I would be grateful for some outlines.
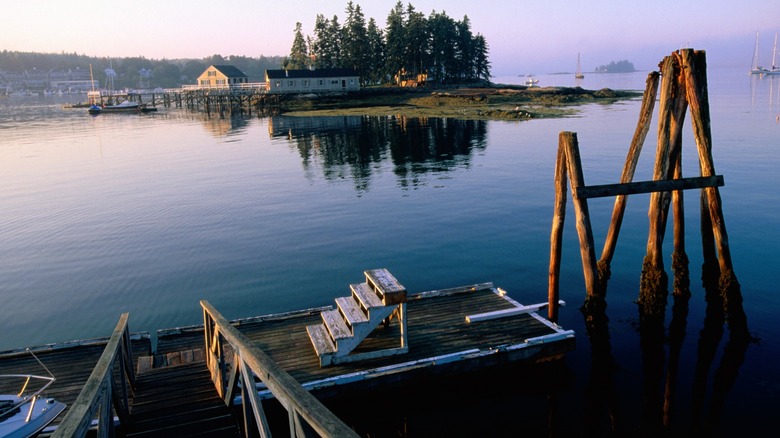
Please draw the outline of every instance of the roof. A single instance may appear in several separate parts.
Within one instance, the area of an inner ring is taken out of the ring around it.
[[[248,76],[236,67],[231,65],[211,65],[216,69],[223,74],[228,77],[246,77]]]
[[[324,69],[307,70],[309,69],[286,70],[282,69],[266,70],[266,76],[270,79],[281,79],[290,78],[294,79],[309,78],[349,77],[358,77],[359,75],[355,69],[347,68],[322,68]]]

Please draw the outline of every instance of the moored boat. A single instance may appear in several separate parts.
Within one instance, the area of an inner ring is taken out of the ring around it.
[[[66,408],[65,404],[52,398],[46,398],[42,394],[55,380],[54,375],[44,376],[29,374],[5,374],[0,376],[3,388],[15,387],[20,388],[17,393],[9,394],[0,394],[0,437],[9,438],[23,438],[35,436],[45,428]]]
[[[126,100],[116,105],[100,106],[96,105],[92,105],[88,110],[90,114],[113,113],[129,113],[140,112],[142,108],[140,104]]]

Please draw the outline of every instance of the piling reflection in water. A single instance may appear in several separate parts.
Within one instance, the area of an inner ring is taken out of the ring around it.
[[[433,172],[446,172],[456,168],[468,167],[474,152],[486,149],[487,121],[428,118],[410,118],[398,116],[379,117],[359,116],[327,117],[290,117],[281,116],[269,118],[268,126],[270,137],[286,138],[296,147],[302,160],[302,165],[307,172],[321,166],[325,179],[330,180],[346,178],[354,179],[358,192],[369,191],[371,178],[384,161],[390,160],[400,188],[413,188],[427,183],[420,175]]]
[[[606,422],[609,433],[621,437],[628,429],[652,436],[665,433],[684,431],[692,436],[711,436],[715,434],[728,395],[735,383],[747,349],[752,340],[747,329],[747,319],[740,301],[726,307],[718,285],[704,280],[706,307],[706,313],[699,336],[697,353],[689,407],[679,405],[679,399],[685,399],[687,389],[678,387],[681,353],[686,333],[690,294],[675,294],[671,320],[667,329],[664,325],[664,313],[647,312],[639,305],[639,333],[643,379],[640,424],[634,427],[624,424],[614,380],[616,370],[629,364],[620,364],[612,354],[608,319],[605,300],[590,300],[582,310],[591,350],[592,368],[586,392],[586,407],[583,430],[590,436],[603,435]],[[717,365],[716,360],[726,326],[729,335]],[[717,366],[709,386],[710,376],[713,366]],[[714,268],[708,265],[703,272],[709,272]],[[706,394],[710,394],[709,405]]]

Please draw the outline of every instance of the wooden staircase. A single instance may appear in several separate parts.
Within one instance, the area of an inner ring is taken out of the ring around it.
[[[364,271],[366,282],[350,285],[351,296],[336,298],[336,308],[321,312],[323,323],[307,326],[307,331],[320,361],[321,366],[400,354],[408,352],[406,312],[406,290],[385,268]],[[401,327],[400,347],[349,354],[382,323],[389,324],[394,315],[397,318]]]

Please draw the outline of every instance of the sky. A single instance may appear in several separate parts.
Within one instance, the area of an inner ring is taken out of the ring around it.
[[[763,65],[770,65],[775,34],[780,28],[780,4],[774,1],[744,3],[733,0],[548,0],[544,1],[510,0],[405,0],[427,17],[432,11],[443,12],[457,21],[468,15],[473,34],[480,33],[487,39],[493,76],[575,71],[577,54],[581,54],[582,70],[586,72],[612,61],[629,60],[639,70],[652,70],[667,55],[679,48],[688,47],[707,50],[708,65],[749,68],[752,60],[757,31],[760,37],[760,60]],[[40,0],[3,2],[3,24],[0,28],[0,50],[52,53],[72,53],[102,57],[122,57],[141,56],[151,59],[205,58],[212,55],[273,56],[290,54],[296,22],[301,22],[304,35],[312,35],[316,14],[345,21],[347,0],[233,0],[229,1],[175,0],[135,0],[131,2]],[[382,29],[396,0],[356,0],[367,20],[372,17]]]

